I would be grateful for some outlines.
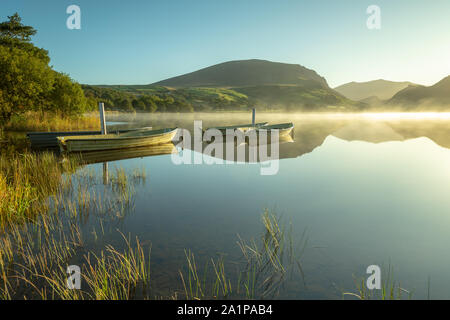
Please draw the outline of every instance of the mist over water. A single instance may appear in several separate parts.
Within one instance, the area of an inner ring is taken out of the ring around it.
[[[450,138],[448,134],[450,115],[433,113],[425,114],[303,114],[257,113],[255,121],[275,123],[294,122],[295,128],[292,141],[280,144],[280,162],[278,175],[261,177],[257,164],[213,165],[174,165],[169,155],[131,159],[111,162],[109,167],[122,166],[130,170],[143,165],[149,176],[146,185],[136,190],[135,212],[127,217],[119,227],[123,232],[139,236],[140,241],[152,243],[152,268],[157,286],[168,292],[179,282],[177,271],[184,262],[184,249],[190,249],[198,255],[199,264],[219,254],[225,254],[229,261],[239,260],[239,250],[236,244],[238,234],[248,238],[259,237],[262,230],[260,218],[264,208],[274,209],[287,222],[292,221],[295,236],[299,237],[307,229],[308,245],[302,259],[307,287],[297,278],[293,279],[280,296],[287,298],[340,298],[342,291],[354,291],[354,276],[364,276],[368,265],[376,264],[386,269],[390,264],[394,269],[395,277],[404,288],[414,291],[414,298],[427,298],[427,278],[431,278],[431,298],[450,298],[450,258],[447,247],[450,240],[450,199],[447,194],[450,187]],[[116,126],[180,127],[192,130],[194,120],[203,120],[203,127],[251,123],[251,114],[234,113],[226,114],[197,114],[158,114],[108,115],[108,121],[127,122]],[[93,168],[100,173],[103,165],[94,163]]]

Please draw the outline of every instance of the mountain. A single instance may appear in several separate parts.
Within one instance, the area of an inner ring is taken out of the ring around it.
[[[384,101],[375,96],[370,96],[370,97],[359,100],[361,102],[366,104],[372,108],[380,107],[383,105]]]
[[[253,59],[251,60],[231,61],[211,66],[194,72],[164,80],[153,84],[153,85],[173,87],[241,87],[267,85],[302,85],[312,80],[324,86],[328,86],[326,80],[315,72],[300,65],[274,62]]]
[[[387,103],[389,105],[400,107],[407,110],[412,110],[421,108],[425,108],[430,111],[433,110],[437,111],[447,109],[450,107],[450,76],[448,76],[432,86],[411,85],[395,94]]]
[[[314,71],[297,64],[281,63],[254,59],[250,60],[230,61],[212,66],[190,73],[154,83],[149,86],[166,87],[178,92],[188,89],[214,88],[221,90],[231,90],[235,93],[243,94],[248,100],[247,107],[255,106],[262,109],[284,109],[296,111],[333,110],[358,110],[366,105],[350,100],[329,87],[325,79]],[[197,99],[195,103],[202,104],[202,100]]]
[[[359,101],[373,97],[377,98],[380,100],[387,100],[391,98],[398,92],[406,88],[410,85],[415,85],[410,82],[396,82],[384,80],[380,79],[381,80],[377,80],[365,82],[352,82],[339,86],[333,89],[346,97],[353,100]]]

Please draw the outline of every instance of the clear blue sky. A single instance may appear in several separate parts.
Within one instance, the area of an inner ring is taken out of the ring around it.
[[[225,61],[256,58],[274,61],[300,64],[315,70],[327,80],[332,87],[351,81],[364,81],[382,78],[395,81],[406,80],[428,85],[434,83],[450,74],[450,0],[338,0],[295,0],[291,1],[277,0],[167,0],[161,1],[143,0],[0,0],[0,21],[17,11],[22,17],[25,24],[33,26],[39,31],[33,42],[49,51],[54,68],[67,73],[78,82],[93,84],[147,84]],[[70,30],[66,28],[66,9],[71,3],[81,7],[81,30]],[[366,10],[371,3],[381,7],[381,30],[369,30],[366,26],[367,15]]]

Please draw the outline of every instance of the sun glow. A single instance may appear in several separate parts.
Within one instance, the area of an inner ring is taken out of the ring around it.
[[[422,120],[426,119],[443,120],[450,120],[450,112],[388,112],[386,113],[363,113],[362,116],[372,119],[387,120],[400,120],[404,119],[409,120]]]

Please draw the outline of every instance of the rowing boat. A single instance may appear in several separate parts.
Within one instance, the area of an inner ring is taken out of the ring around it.
[[[30,140],[31,146],[34,149],[54,148],[58,148],[58,142],[57,137],[77,136],[81,136],[100,135],[102,131],[74,131],[72,132],[30,132],[26,134],[28,139]],[[137,129],[135,128],[129,129],[113,130],[108,128],[108,132],[111,134],[116,133],[114,134],[119,134],[137,130],[141,130],[142,128]],[[147,127],[146,129],[151,129],[151,127]]]
[[[271,130],[278,130],[279,136],[280,137],[282,137],[290,134],[294,128],[294,124],[292,123],[281,123],[283,124],[266,125],[262,127],[258,128],[255,129],[258,134],[259,134],[261,130],[267,130],[267,134],[270,134]]]
[[[121,134],[94,135],[80,136],[63,136],[57,138],[61,151],[70,152],[96,151],[105,150],[110,150],[157,145],[171,142],[175,136],[178,128],[164,128],[166,129],[152,130],[145,129],[141,130],[136,130]]]
[[[224,134],[225,134],[227,130],[239,130],[244,132],[248,131],[252,129],[259,128],[266,126],[269,123],[265,122],[261,122],[263,123],[247,124],[238,125],[226,126],[214,127],[206,129],[205,131],[211,129],[215,129],[220,131]]]

